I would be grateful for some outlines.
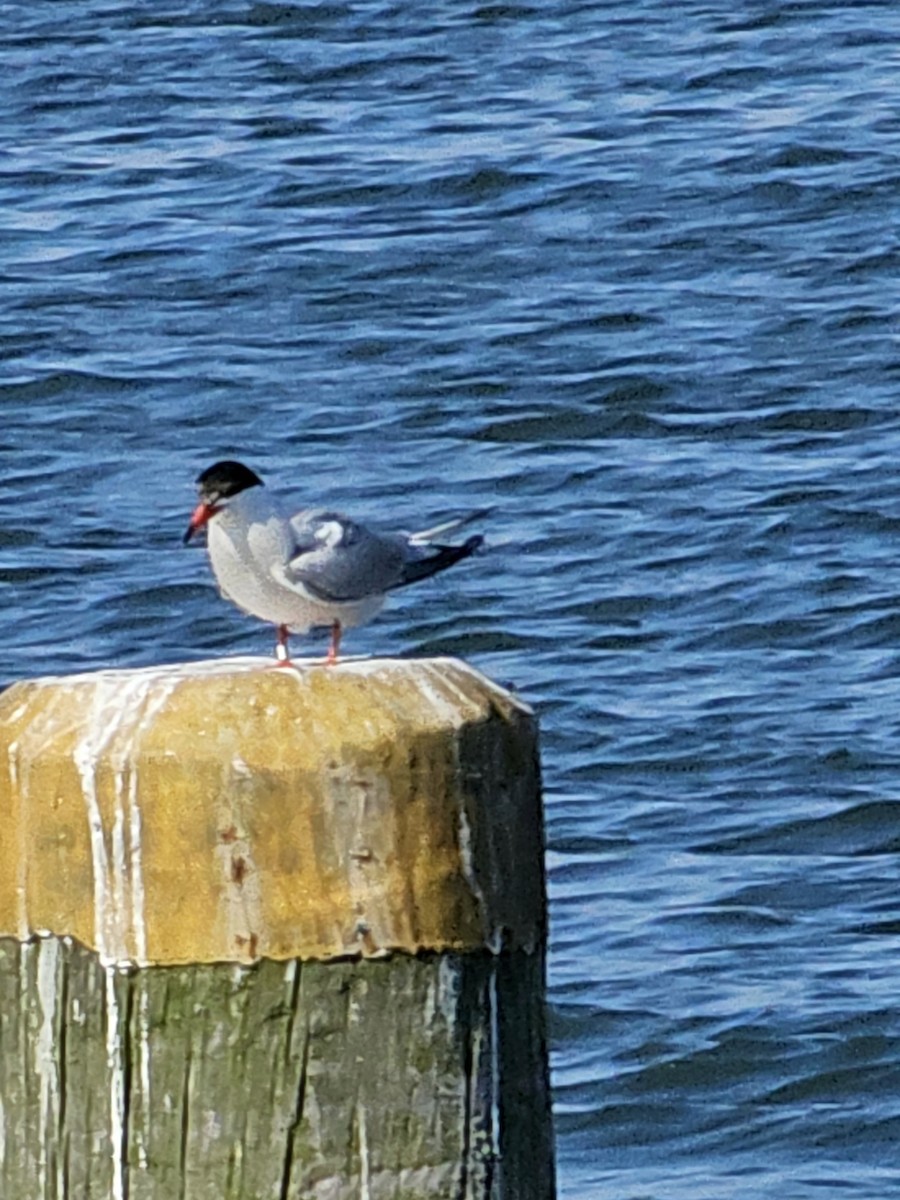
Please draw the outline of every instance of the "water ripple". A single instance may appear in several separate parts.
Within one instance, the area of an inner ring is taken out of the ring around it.
[[[551,903],[550,1009],[562,1197],[872,1197],[894,1191],[898,1054],[896,885],[900,599],[896,329],[896,60],[900,20],[890,7],[795,5],[726,13],[700,4],[431,4],[426,21],[400,5],[187,2],[139,6],[61,2],[20,8],[0,47],[0,115],[12,135],[0,153],[0,399],[4,420],[0,572],[6,596],[4,677],[269,649],[272,635],[216,596],[203,557],[179,546],[196,473],[214,458],[240,456],[299,495],[406,528],[422,527],[446,512],[489,506],[486,552],[458,572],[393,599],[378,622],[353,634],[354,653],[462,653],[536,705],[542,721]]]

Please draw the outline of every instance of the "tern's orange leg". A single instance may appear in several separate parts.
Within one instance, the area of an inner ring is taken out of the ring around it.
[[[342,631],[341,623],[337,619],[333,621],[332,630],[332,637],[328,652],[326,659],[326,665],[334,665],[337,663]]]
[[[275,653],[276,661],[276,666],[292,666],[290,658],[288,646],[288,639],[289,631],[287,625],[279,625],[277,628],[277,637]]]

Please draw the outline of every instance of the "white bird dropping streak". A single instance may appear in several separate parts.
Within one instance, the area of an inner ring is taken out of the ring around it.
[[[116,966],[105,965],[106,1027],[106,1040],[107,1062],[110,1085],[109,1101],[110,1123],[110,1138],[113,1163],[112,1200],[125,1200],[124,1165],[127,1158],[127,1148],[125,1132],[125,1106],[124,1075],[121,1048],[121,1023],[115,987],[116,977]],[[126,1029],[123,1036],[129,1036]]]
[[[19,742],[14,741],[9,744],[7,753],[10,784],[10,796],[18,798],[20,810],[18,825],[18,841],[16,894],[17,902],[17,930],[19,939],[25,941],[30,934],[27,898],[27,863],[28,857],[26,835],[25,790],[19,778],[18,763]]]
[[[357,1101],[357,1122],[359,1146],[360,1172],[360,1200],[371,1200],[370,1183],[370,1163],[368,1139],[366,1109],[362,1102]]]
[[[164,706],[176,683],[169,672],[139,672],[124,681],[112,674],[98,678],[82,733],[72,755],[80,776],[91,840],[94,898],[94,927],[97,952],[105,965],[132,961],[146,965],[147,955],[141,839],[141,820],[138,793],[138,752],[141,737]],[[97,786],[97,766],[106,754],[113,774],[113,819],[108,835],[104,826]]]
[[[497,987],[497,959],[493,958],[490,963],[490,972],[488,984],[489,1017],[490,1025],[490,1089],[492,1153],[495,1161],[500,1161],[500,1098],[501,1090],[499,1013]]]
[[[41,1022],[37,1040],[36,1068],[40,1081],[40,1113],[42,1149],[39,1166],[39,1186],[41,1195],[49,1194],[47,1175],[47,1154],[45,1148],[53,1144],[58,1136],[60,1101],[60,1081],[56,1050],[57,1046],[56,1028],[57,1024],[59,943],[54,937],[40,939],[27,949],[27,953],[34,952],[38,954],[37,973],[38,1000],[41,1013]],[[63,1196],[62,1180],[58,1177],[55,1183],[58,1196]],[[60,1171],[62,1155],[57,1155],[58,1175]]]
[[[20,940],[26,941],[33,933],[28,906],[28,883],[29,837],[35,826],[29,810],[30,794],[30,766],[43,752],[46,741],[60,733],[60,715],[57,709],[61,697],[55,696],[33,721],[20,731],[18,739],[11,742],[7,750],[7,764],[12,796],[18,799],[19,809],[16,822],[18,831],[16,893],[17,913],[17,933]],[[28,709],[27,704],[18,708],[9,719],[11,723],[18,721]]]

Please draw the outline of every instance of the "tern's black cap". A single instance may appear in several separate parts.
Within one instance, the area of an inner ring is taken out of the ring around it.
[[[242,463],[231,460],[226,460],[215,463],[198,476],[196,481],[202,496],[225,498],[231,497],[253,486],[263,486],[263,482],[256,473]]]

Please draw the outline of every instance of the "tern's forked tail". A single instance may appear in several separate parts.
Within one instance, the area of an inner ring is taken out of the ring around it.
[[[425,579],[450,567],[473,554],[482,546],[484,539],[482,535],[474,535],[460,546],[434,546],[435,553],[427,557],[411,561],[404,565],[401,579],[394,587],[401,587]]]

